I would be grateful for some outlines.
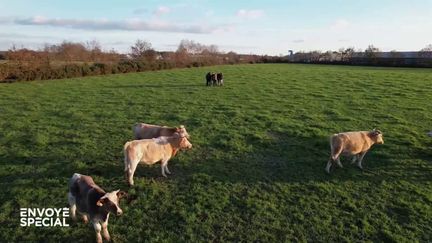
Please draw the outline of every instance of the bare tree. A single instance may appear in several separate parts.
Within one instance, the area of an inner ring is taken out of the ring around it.
[[[101,46],[99,42],[95,40],[91,40],[93,41],[87,41],[86,44],[86,49],[89,53],[90,59],[90,61],[96,62],[94,61],[103,61],[102,55],[102,50]]]
[[[353,47],[349,47],[347,48],[346,48],[342,54],[342,61],[346,61],[349,62],[351,61],[353,56],[355,52],[355,48]]]
[[[369,58],[376,58],[377,56],[377,52],[380,52],[380,49],[372,45],[369,45],[364,52],[365,52],[365,56]]]
[[[432,44],[428,44],[426,47],[422,48],[419,52],[419,56],[425,58],[432,58]]]
[[[320,61],[320,58],[322,54],[321,51],[317,50],[318,51],[313,51],[309,53],[309,57],[311,62],[316,62]]]
[[[154,49],[152,47],[151,43],[149,42],[138,39],[132,47],[131,45],[131,52],[130,54],[132,58],[137,59],[145,60],[149,61],[153,61],[156,57],[156,53]]]

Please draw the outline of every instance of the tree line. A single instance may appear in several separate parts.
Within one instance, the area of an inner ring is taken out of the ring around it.
[[[226,53],[220,51],[216,45],[206,45],[190,40],[182,40],[179,44],[176,51],[156,51],[150,42],[139,39],[130,47],[130,52],[124,54],[111,50],[105,51],[98,41],[89,41],[84,43],[64,41],[58,44],[46,44],[38,50],[33,50],[23,47],[19,48],[12,46],[8,51],[0,52],[0,82],[9,82],[39,80],[56,79],[122,73],[179,68],[185,68],[227,64],[258,63],[301,63],[324,64],[362,65],[415,67],[432,67],[432,43],[417,52],[411,52],[409,57],[405,52],[390,51],[384,54],[378,47],[370,45],[363,51],[352,47],[342,48],[337,51],[301,51],[285,56],[278,56],[243,54],[239,54],[231,51]]]
[[[186,68],[225,64],[254,63],[266,62],[278,57],[263,56],[248,54],[239,54],[232,52],[224,53],[220,51],[216,45],[206,45],[190,40],[182,40],[178,46],[177,51],[156,51],[150,42],[138,39],[130,48],[129,53],[125,54],[119,53],[114,50],[105,51],[97,41],[92,41],[83,43],[64,41],[58,44],[46,44],[38,50],[33,50],[23,47],[19,48],[12,46],[7,52],[0,52],[0,82],[9,82],[39,80],[56,79],[120,73],[137,72],[175,68]]]

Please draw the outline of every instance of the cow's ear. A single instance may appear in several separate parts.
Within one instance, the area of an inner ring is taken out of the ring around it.
[[[127,195],[127,193],[123,191],[118,191],[117,193],[117,197],[120,199],[126,197]]]
[[[100,207],[103,206],[103,205],[106,201],[107,198],[103,198],[99,199],[96,203],[96,205]]]

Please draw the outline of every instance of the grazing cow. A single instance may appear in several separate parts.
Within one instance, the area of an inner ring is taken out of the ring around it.
[[[371,131],[366,131],[350,132],[340,133],[332,135],[330,139],[331,151],[331,155],[326,167],[327,173],[330,173],[330,168],[334,162],[337,162],[338,166],[342,168],[343,167],[340,161],[340,155],[353,156],[352,164],[357,160],[357,166],[363,170],[362,163],[363,158],[372,145],[377,144],[383,144],[384,142],[382,132],[375,129]]]
[[[178,149],[188,149],[192,148],[192,144],[188,140],[186,136],[183,136],[178,133],[174,133],[173,136],[168,137],[166,136],[150,139],[135,140],[127,142],[124,146],[124,152],[125,176],[129,185],[134,185],[133,176],[137,166],[141,162],[150,165],[161,161],[161,167],[162,175],[166,177],[165,173],[171,174],[168,168],[168,162]]]
[[[219,86],[223,86],[224,82],[223,79],[223,75],[220,71],[220,73],[217,73],[216,78],[217,79],[217,83]]]
[[[101,230],[106,241],[110,241],[110,236],[107,229],[109,214],[112,213],[119,216],[123,213],[122,209],[119,206],[119,199],[124,197],[126,193],[119,190],[112,191],[107,193],[96,184],[90,176],[82,175],[75,173],[69,181],[69,189],[68,198],[70,206],[71,217],[76,221],[76,211],[83,215],[82,216],[85,223],[90,219],[96,232],[96,238],[98,243],[102,242]]]
[[[430,133],[427,133],[428,136],[432,137],[432,131],[428,132]]]

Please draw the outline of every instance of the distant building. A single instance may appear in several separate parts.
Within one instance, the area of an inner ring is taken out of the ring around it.
[[[372,53],[358,52],[353,53],[350,61],[354,64],[370,64],[372,59],[372,62],[379,64],[393,64],[397,66],[422,66],[428,64],[432,61],[432,53],[417,52],[413,51],[407,52],[399,52],[393,51],[391,52],[376,52]]]

